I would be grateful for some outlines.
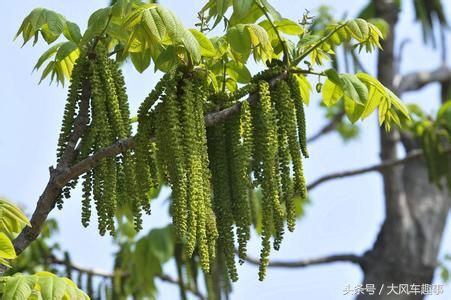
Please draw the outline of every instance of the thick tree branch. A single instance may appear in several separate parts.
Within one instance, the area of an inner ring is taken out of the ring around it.
[[[398,82],[395,83],[397,90],[400,94],[404,92],[414,91],[419,89],[423,87],[428,84],[436,82],[445,82],[451,80],[451,69],[444,65],[432,71],[422,71],[414,72],[401,76]]]
[[[79,112],[74,121],[74,129],[69,137],[66,148],[62,154],[56,168],[50,168],[50,178],[48,183],[38,201],[34,212],[30,221],[32,226],[33,227],[25,227],[13,243],[17,254],[20,254],[31,242],[37,238],[48,215],[54,207],[64,185],[58,184],[63,174],[67,173],[68,168],[75,160],[77,156],[76,145],[85,132],[89,121],[89,112],[90,84],[87,78],[83,78],[83,91]],[[77,177],[70,177],[65,181],[65,185],[68,181]]]
[[[362,266],[364,262],[364,258],[363,257],[351,254],[344,254],[342,255],[333,255],[324,257],[294,261],[270,261],[268,265],[269,267],[284,268],[301,268],[311,266],[324,264],[338,262],[348,262],[356,264]],[[254,265],[259,265],[260,263],[259,259],[248,257],[244,260]]]
[[[107,279],[114,279],[114,274],[110,272],[102,270],[92,268],[88,268],[80,266],[72,262],[70,264],[70,268],[78,272],[83,273],[89,274]],[[156,276],[162,281],[177,285],[179,286],[180,284],[179,280],[174,278],[169,275],[165,274],[161,274]],[[52,255],[49,259],[50,264],[66,266],[67,262]],[[206,297],[198,291],[187,286],[185,289],[190,292],[201,300],[206,299]]]

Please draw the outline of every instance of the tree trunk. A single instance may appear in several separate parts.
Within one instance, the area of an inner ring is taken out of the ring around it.
[[[375,295],[360,295],[356,299],[423,299],[424,295],[412,293],[413,285],[432,284],[433,275],[437,262],[437,258],[450,203],[448,193],[440,190],[435,186],[429,183],[426,166],[423,160],[413,160],[402,166],[393,168],[382,173],[383,178],[386,216],[373,248],[365,253],[362,267],[364,275],[363,285],[374,284],[376,289]],[[394,0],[374,0],[377,17],[385,19],[390,27],[390,34],[382,45],[384,50],[379,52],[378,63],[378,78],[385,85],[396,92],[393,85],[394,73],[394,30],[398,14],[398,9]],[[399,132],[393,130],[389,134],[380,129],[381,160],[397,159],[396,146],[399,139]],[[408,284],[410,293],[400,293],[397,287],[401,284]],[[404,144],[408,151],[413,150],[414,141],[410,140]],[[390,289],[391,284],[395,286],[395,290]]]

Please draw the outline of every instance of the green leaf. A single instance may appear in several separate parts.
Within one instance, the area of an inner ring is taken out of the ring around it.
[[[112,11],[112,7],[105,7],[107,8],[102,8],[98,10],[91,14],[90,18],[88,20],[88,26],[80,42],[81,45],[87,44],[89,42],[97,35],[98,35],[107,29],[108,21],[110,18]]]
[[[189,30],[196,39],[200,47],[201,53],[202,56],[207,57],[214,57],[216,54],[216,50],[213,45],[211,41],[201,32],[195,29],[189,29]]]
[[[177,50],[175,46],[168,46],[167,48],[162,51],[155,62],[155,67],[164,72],[168,72],[172,70],[178,63],[179,62],[177,56]]]
[[[345,113],[348,118],[351,122],[351,123],[355,123],[361,116],[364,110],[365,106],[356,102],[352,99],[348,97],[344,96],[344,105]]]
[[[291,20],[285,18],[275,23],[277,29],[282,32],[291,35],[300,35],[304,33],[304,30],[302,26],[301,26],[297,23]]]
[[[240,54],[244,59],[240,62],[245,62],[249,56],[251,51],[251,38],[250,34],[245,25],[241,24],[230,28],[227,32],[227,40],[232,50]]]
[[[141,73],[149,67],[151,60],[151,53],[149,49],[143,51],[142,52],[130,53],[130,57],[133,64],[138,72]]]
[[[266,0],[260,0],[260,1],[263,6],[269,13],[272,16],[275,21],[280,21],[282,18],[281,14]]]
[[[55,55],[59,48],[63,43],[60,43],[56,44],[51,47],[42,54],[38,60],[34,68],[34,70],[38,70],[41,67],[44,62],[50,58]]]
[[[63,32],[66,23],[66,19],[61,15],[53,11],[42,8],[36,8],[24,19],[17,33],[16,32],[15,40],[21,33],[24,41],[23,44],[24,46],[31,38],[35,38],[34,44],[36,43],[39,32],[41,35],[48,44],[54,42]]]
[[[251,8],[246,15],[240,18],[236,13],[232,13],[232,14],[228,22],[230,26],[235,26],[241,24],[251,23],[255,23],[263,16],[263,12],[259,6],[255,3],[254,3]]]
[[[229,76],[236,81],[240,83],[247,83],[251,80],[252,76],[246,65],[238,62],[232,61],[228,61],[226,67],[226,71]]]
[[[59,61],[63,60],[73,52],[77,50],[78,50],[78,45],[75,43],[71,41],[69,41],[62,44],[61,45],[56,53],[56,55],[55,57],[57,61]]]
[[[0,198],[0,231],[10,235],[20,232],[24,226],[31,226],[30,222],[23,212],[12,203],[7,200],[3,198]]]
[[[0,233],[0,258],[5,259],[15,259],[16,257],[16,253],[13,245],[10,239],[5,233],[1,232]]]
[[[335,83],[329,78],[325,82],[322,88],[323,103],[328,107],[329,107],[336,104],[343,96],[344,95],[343,91],[340,86]]]
[[[447,100],[444,104],[442,104],[437,113],[437,115],[436,119],[439,120],[444,120],[447,124],[451,124],[451,101]]]
[[[268,34],[264,28],[256,24],[246,24],[245,27],[249,30],[251,42],[254,48],[254,58],[257,60],[261,60],[265,61],[271,58],[273,50]]]
[[[38,284],[40,288],[40,292],[43,299],[62,300],[66,292],[67,284],[65,280],[51,273],[47,272],[39,272],[35,275],[38,277],[37,285]]]
[[[201,48],[197,40],[193,34],[190,31],[186,30],[184,31],[183,40],[183,44],[189,55],[190,55],[191,59],[195,64],[200,62],[201,58]]]
[[[15,274],[14,276],[6,278],[6,282],[3,289],[3,299],[16,300],[22,300],[27,299],[32,293],[33,288],[36,282],[36,277],[28,275],[19,274]]]
[[[306,76],[299,74],[295,74],[295,77],[297,81],[299,89],[303,102],[307,105],[309,105],[310,101],[310,94],[312,90],[312,87],[310,83],[307,79]],[[332,97],[330,96],[328,95],[328,97]],[[342,96],[338,97],[341,98],[341,97]]]
[[[346,24],[351,34],[356,40],[361,41],[361,42],[366,40],[369,36],[370,30],[368,23],[368,22],[362,19],[358,18],[358,19],[348,21]]]
[[[148,242],[150,246],[150,250],[155,256],[159,261],[160,263],[164,263],[171,259],[174,253],[174,243],[173,228],[170,224],[168,226],[151,230],[148,236]]]
[[[100,32],[104,30],[108,24],[108,20],[111,14],[112,8],[110,7],[107,7],[96,10],[94,13],[92,13],[88,20],[88,29],[90,29],[96,32]]]
[[[365,84],[358,79],[358,77],[352,74],[340,74],[341,86],[343,90],[344,94],[351,98],[353,100],[362,105],[365,103],[368,98],[368,89]]]
[[[233,10],[237,17],[241,19],[242,18],[248,14],[252,7],[252,4],[253,6],[255,0],[233,0]]]
[[[82,37],[81,35],[79,26],[77,24],[67,21],[65,25],[63,33],[66,38],[70,41],[77,43],[79,43]]]
[[[216,6],[216,18],[213,28],[217,26],[222,19],[224,15],[228,8],[231,4],[229,0],[215,0]]]

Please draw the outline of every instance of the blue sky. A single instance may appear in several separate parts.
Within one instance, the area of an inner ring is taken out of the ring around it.
[[[82,0],[78,1],[24,0],[18,2],[0,1],[0,58],[0,99],[0,195],[22,205],[27,213],[31,213],[40,194],[48,179],[48,167],[55,163],[55,149],[65,101],[66,89],[45,82],[38,86],[39,73],[31,73],[38,56],[47,48],[42,42],[33,48],[27,45],[20,50],[20,43],[11,41],[23,18],[37,5],[55,10],[84,27],[90,12],[105,5],[105,1]],[[272,254],[271,258],[292,260],[342,253],[362,253],[372,246],[383,220],[383,204],[381,180],[377,174],[368,174],[363,176],[326,183],[311,192],[312,204],[308,207],[306,216],[299,222],[295,232],[286,235],[280,251]],[[253,266],[243,266],[239,268],[240,280],[235,284],[232,299],[249,299],[258,295],[258,299],[299,299],[302,294],[302,299],[351,299],[341,294],[347,284],[355,285],[361,281],[362,276],[358,267],[348,264],[334,264],[295,270],[271,269],[265,281],[261,284],[257,278],[257,269]],[[323,174],[377,163],[379,150],[376,119],[372,117],[361,124],[362,131],[359,139],[345,145],[335,133],[310,145],[311,158],[306,163],[307,180],[311,181]],[[59,221],[61,231],[56,238],[64,249],[70,249],[74,261],[81,265],[110,270],[112,264],[111,254],[114,250],[108,237],[99,237],[94,223],[87,230],[80,225],[80,194],[77,190],[66,203],[62,211],[52,211],[51,216]],[[401,72],[432,69],[439,66],[439,60],[432,50],[422,45],[419,25],[413,23],[414,18],[410,0],[405,2],[397,30],[398,38],[409,38],[413,41],[406,47],[401,67]],[[367,0],[334,0],[320,1],[275,0],[271,1],[285,16],[296,20],[302,17],[305,8],[313,12],[321,4],[333,6],[336,16],[342,16],[346,11],[351,18],[363,7]],[[148,71],[140,75],[128,64],[124,68],[132,111],[136,111],[140,102],[152,88],[161,75]],[[175,12],[187,27],[192,27],[196,21],[195,16],[203,1],[171,1],[160,1]],[[403,101],[416,102],[432,112],[439,102],[438,85],[432,85],[418,92],[404,95]],[[166,225],[169,220],[163,198],[153,202],[153,214],[145,219],[145,229]],[[315,95],[307,109],[308,133],[314,133],[324,122],[322,111],[318,109],[319,97]],[[160,299],[177,299],[177,290],[170,284],[160,284]],[[441,255],[451,252],[450,226],[444,234]],[[365,67],[374,75],[375,65],[375,55],[363,55]],[[259,239],[254,237],[249,248],[249,254],[259,256]],[[432,299],[451,299],[451,287],[445,287],[445,294]],[[449,16],[451,14],[451,2],[444,1]],[[169,266],[168,273],[173,271]]]

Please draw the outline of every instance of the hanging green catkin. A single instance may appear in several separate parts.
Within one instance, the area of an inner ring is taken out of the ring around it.
[[[59,162],[63,152],[66,148],[69,137],[73,129],[76,113],[77,107],[81,98],[81,92],[83,84],[83,81],[86,75],[86,60],[82,54],[77,60],[75,64],[72,72],[70,84],[62,122],[61,132],[59,137],[57,151],[57,158]]]
[[[110,122],[113,135],[120,139],[125,138],[129,136],[129,132],[127,132],[122,113],[120,109],[120,105],[118,95],[116,89],[116,85],[110,68],[111,64],[107,58],[106,51],[103,47],[97,46],[99,48],[97,51],[97,65],[100,77],[102,81],[103,87],[107,101],[105,101],[105,105],[108,113],[108,118]]]
[[[261,168],[262,176],[261,181],[262,195],[262,208],[263,214],[262,225],[262,246],[260,262],[259,279],[263,280],[265,276],[270,250],[270,239],[273,227],[278,227],[284,215],[279,198],[279,188],[278,184],[279,180],[276,173],[277,167],[277,127],[270,96],[268,83],[264,81],[259,81],[259,102],[252,108],[254,127],[254,158],[257,152],[261,152]],[[281,233],[275,232],[276,236]]]
[[[294,197],[295,192],[300,193],[302,197],[305,197],[306,189],[305,181],[303,171],[301,152],[300,144],[297,137],[298,130],[294,102],[299,101],[294,98],[293,100],[290,86],[284,81],[278,81],[275,87],[275,91],[277,91],[276,103],[277,103],[279,115],[279,122],[282,127],[278,129],[283,131],[279,135],[282,140],[283,138],[286,146],[279,146],[279,152],[288,151],[288,153],[282,153],[278,156],[285,158],[284,165],[280,167],[282,168],[284,173],[282,180],[282,185],[283,197],[286,209],[288,228],[290,231],[294,231],[295,227],[296,212],[295,208]],[[294,185],[291,181],[289,162],[290,157],[292,161],[294,177]]]
[[[91,215],[91,208],[92,186],[92,182],[93,180],[91,171],[87,172],[83,175],[83,184],[82,190],[83,194],[82,203],[82,225],[85,227],[89,226],[90,219]]]
[[[132,129],[130,121],[130,113],[124,77],[117,63],[111,59],[107,60],[111,74],[111,78],[115,89],[115,93],[117,98],[125,136],[121,136],[120,138],[125,138],[131,135]],[[117,173],[123,178],[117,178],[122,180],[126,192],[122,198],[128,201],[128,205],[135,206],[135,202],[139,201],[137,193],[138,188],[137,185],[135,161],[131,151],[127,151],[120,156],[120,160],[117,165],[122,167],[122,172]],[[150,208],[145,211],[150,211]]]
[[[155,128],[159,159],[163,160],[168,174],[168,180],[172,190],[173,222],[177,236],[181,240],[189,239],[190,243],[189,248],[194,249],[196,240],[195,235],[187,238],[188,220],[190,217],[193,222],[193,215],[187,216],[192,213],[192,209],[188,210],[186,166],[185,161],[184,146],[182,142],[183,133],[180,118],[180,106],[177,100],[177,87],[180,76],[172,74],[165,82],[165,92],[161,98],[162,102],[158,104],[155,109],[156,123],[155,121],[156,129]],[[189,226],[198,226],[193,223]]]
[[[226,151],[228,156],[229,180],[231,192],[231,198],[234,220],[237,228],[238,252],[238,256],[240,259],[240,263],[243,263],[246,256],[246,246],[250,236],[250,210],[247,192],[249,186],[248,183],[249,178],[248,174],[249,168],[248,166],[249,160],[247,156],[246,149],[242,142],[241,131],[241,119],[239,114],[229,119],[225,124]]]
[[[151,207],[147,207],[147,194],[152,187],[157,188],[159,182],[158,177],[158,173],[156,170],[156,152],[155,145],[149,138],[155,130],[154,125],[155,121],[151,121],[155,118],[153,113],[150,111],[152,107],[162,94],[164,89],[164,82],[168,79],[168,75],[165,75],[162,80],[160,80],[150,94],[146,98],[140,106],[138,112],[138,130],[135,138],[136,142],[135,152],[136,160],[135,166],[136,170],[136,182],[138,193],[137,197],[138,197],[135,210],[139,211],[141,206],[145,206],[149,212]],[[141,224],[139,212],[135,221],[136,226]]]
[[[210,265],[212,265],[215,259],[216,255],[216,242],[219,236],[218,230],[217,228],[216,217],[213,211],[211,205],[207,210],[206,223],[206,227],[208,234],[208,243],[210,258]]]
[[[296,116],[298,131],[299,141],[302,153],[305,158],[309,157],[307,146],[306,125],[305,113],[304,109],[304,105],[299,88],[297,81],[293,74],[290,74],[287,80],[292,97],[296,112]]]
[[[94,183],[94,187],[100,183],[102,189],[96,193],[94,188],[94,200],[95,200],[99,217],[99,231],[102,236],[108,228],[110,231],[112,220],[109,219],[114,215],[115,205],[115,184],[115,175],[116,171],[113,167],[114,161],[108,161],[111,159],[102,159],[97,171],[95,169]],[[107,97],[101,78],[101,72],[103,72],[98,63],[91,62],[92,78],[91,76],[92,96],[92,125],[97,135],[96,144],[97,148],[102,148],[108,146],[112,141],[112,130],[108,118],[108,114],[106,105]]]
[[[196,102],[201,99],[194,95],[193,79],[189,77],[193,75],[189,73],[184,75],[181,84],[181,90],[179,99],[181,103],[180,117],[183,130],[183,143],[186,162],[186,168],[188,176],[189,203],[188,204],[189,211],[188,226],[188,236],[186,248],[187,256],[191,256],[197,241],[202,268],[205,272],[209,272],[209,259],[206,229],[206,210],[208,206],[205,199],[204,182],[204,169],[202,153],[203,148],[201,138],[202,133],[198,132],[202,129],[200,125],[199,115],[203,117],[202,106],[198,106]],[[199,107],[201,111],[198,111]]]
[[[295,142],[295,138],[292,133],[289,137],[290,149],[292,157],[293,162],[294,176],[294,192],[300,195],[302,199],[306,199],[307,195],[307,191],[306,186],[303,170],[302,159],[300,155],[294,155],[295,152],[300,152],[296,149],[299,147],[295,144],[299,143],[302,152],[304,157],[308,158],[308,154],[306,144],[306,136],[305,117],[302,99],[300,95],[299,88],[294,77],[292,76],[288,78],[289,89],[286,93],[287,99],[292,97],[292,99],[284,101],[290,106],[290,109],[294,108],[291,103],[293,103],[296,111],[296,119],[298,126],[297,130],[299,136],[299,140]],[[291,92],[291,96],[287,95]]]
[[[233,218],[230,187],[229,182],[228,165],[225,141],[224,137],[225,133],[224,124],[221,123],[207,129],[208,147],[210,166],[212,176],[213,198],[213,206],[216,217],[216,221],[219,235],[218,242],[218,249],[224,256],[225,262],[230,278],[234,281],[238,280],[237,270],[236,270],[234,249]],[[220,94],[215,97],[222,97],[218,102],[222,103],[227,96]],[[221,255],[218,252],[217,256]]]

